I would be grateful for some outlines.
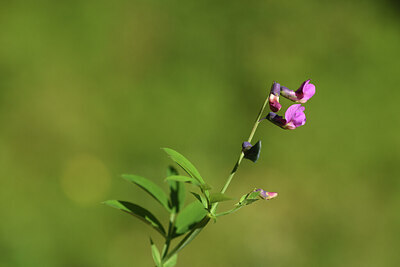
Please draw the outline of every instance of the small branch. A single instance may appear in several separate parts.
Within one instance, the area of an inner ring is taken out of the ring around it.
[[[239,157],[225,184],[221,191],[221,193],[225,193],[227,189],[238,169],[244,157],[244,153],[242,152],[241,152]],[[268,98],[268,94],[267,97],[264,102],[260,110],[249,137],[247,141],[247,142],[251,143],[252,140],[260,122],[261,117],[264,112],[264,110],[267,105],[269,97]],[[212,215],[216,210],[218,203],[216,203],[212,206],[211,211]]]

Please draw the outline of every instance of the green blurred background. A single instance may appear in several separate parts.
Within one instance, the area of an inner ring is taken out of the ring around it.
[[[255,138],[263,141],[262,155],[257,165],[245,160],[227,193],[235,198],[256,187],[279,192],[278,198],[268,202],[259,202],[208,226],[198,238],[179,255],[178,266],[400,266],[400,184],[399,177],[400,149],[398,100],[400,96],[400,36],[399,7],[395,1],[168,1],[151,0],[143,1],[26,1],[2,1],[0,5],[0,249],[0,266],[153,266],[148,238],[158,236],[149,227],[129,216],[100,204],[105,199],[129,200],[151,209],[166,223],[167,215],[158,204],[139,189],[120,178],[121,173],[131,173],[148,177],[164,187],[165,170],[170,161],[159,147],[171,147],[186,155],[215,189],[221,188],[234,163],[273,80],[295,90],[306,78],[311,78],[317,89],[316,95],[306,104],[307,124],[294,131],[284,131],[267,122],[261,124]],[[282,100],[285,108],[291,103]]]

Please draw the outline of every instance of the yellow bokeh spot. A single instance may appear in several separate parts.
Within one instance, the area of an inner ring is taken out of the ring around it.
[[[61,177],[61,186],[67,197],[77,203],[84,206],[94,204],[103,201],[106,193],[110,186],[110,173],[101,160],[91,155],[82,154],[74,157],[67,162],[65,169]]]

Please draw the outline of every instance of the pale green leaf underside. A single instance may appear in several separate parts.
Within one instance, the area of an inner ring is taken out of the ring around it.
[[[163,267],[173,267],[175,266],[177,262],[177,258],[178,254],[174,254],[173,256],[166,261],[163,265]]]
[[[212,193],[210,196],[210,202],[213,203],[227,201],[232,199],[232,198],[225,195],[226,194],[218,193]]]
[[[154,243],[150,237],[150,239],[152,255],[154,262],[155,263],[157,267],[161,267],[162,266],[161,263],[161,258],[160,253],[158,249]]]

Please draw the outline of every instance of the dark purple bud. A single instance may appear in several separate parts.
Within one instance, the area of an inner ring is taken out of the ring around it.
[[[244,142],[242,145],[242,151],[244,154],[244,158],[248,159],[256,163],[259,158],[261,150],[261,141],[259,141],[253,146],[248,142]]]
[[[242,145],[242,149],[243,151],[248,150],[252,147],[251,143],[246,141],[247,142],[243,142]]]
[[[266,120],[267,119],[276,125],[283,128],[287,124],[286,120],[282,117],[273,112],[271,112],[266,116]]]

